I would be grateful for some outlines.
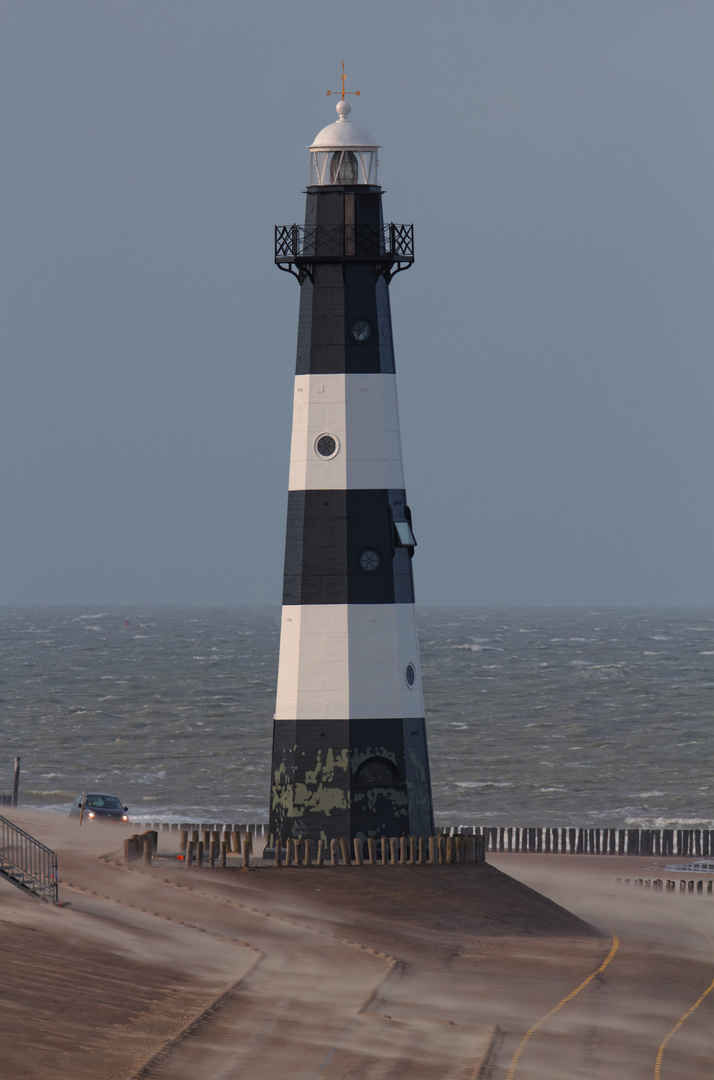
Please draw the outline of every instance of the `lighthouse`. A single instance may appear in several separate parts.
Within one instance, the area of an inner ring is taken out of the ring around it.
[[[337,106],[337,120],[321,130],[309,148],[310,172],[304,224],[275,227],[275,262],[299,281],[300,295],[277,694],[272,751],[270,829],[272,843],[298,837],[321,839],[432,835],[434,830],[429,767],[414,602],[413,559],[417,543],[405,487],[399,427],[389,285],[396,274],[413,263],[413,226],[384,223],[378,173],[378,145],[366,129],[353,120],[344,85]]]

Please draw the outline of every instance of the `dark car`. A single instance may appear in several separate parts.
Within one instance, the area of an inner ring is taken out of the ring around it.
[[[96,821],[106,821],[129,822],[128,809],[116,796],[97,793],[88,793],[84,795],[79,795],[75,801],[69,813],[69,817],[79,817],[82,811],[82,805],[84,801],[84,818]]]

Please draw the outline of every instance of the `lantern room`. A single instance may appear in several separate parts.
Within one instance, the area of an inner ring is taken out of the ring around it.
[[[338,120],[321,130],[310,147],[310,185],[322,186],[341,185],[377,185],[378,145],[364,127],[348,119],[352,107],[344,99],[337,103]]]

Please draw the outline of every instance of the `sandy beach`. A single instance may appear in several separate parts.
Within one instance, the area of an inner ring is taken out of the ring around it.
[[[186,872],[175,865],[127,870],[119,858],[122,836],[112,827],[78,827],[55,815],[18,813],[12,819],[59,853],[61,909],[49,907],[0,881],[0,930],[3,960],[1,1054],[3,1080],[224,1080],[286,1076],[299,1080],[431,1078],[528,1080],[588,1077],[621,1080],[710,1077],[714,997],[714,898],[623,886],[615,878],[683,877],[660,869],[668,860],[526,855],[493,855],[486,866],[383,867]]]

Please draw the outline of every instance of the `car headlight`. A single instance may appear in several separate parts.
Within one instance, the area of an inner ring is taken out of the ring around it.
[[[95,817],[95,813],[92,811],[88,811],[87,814],[90,819],[92,819]]]
[[[128,822],[129,818],[128,819],[128,815],[122,815],[121,821]]]

